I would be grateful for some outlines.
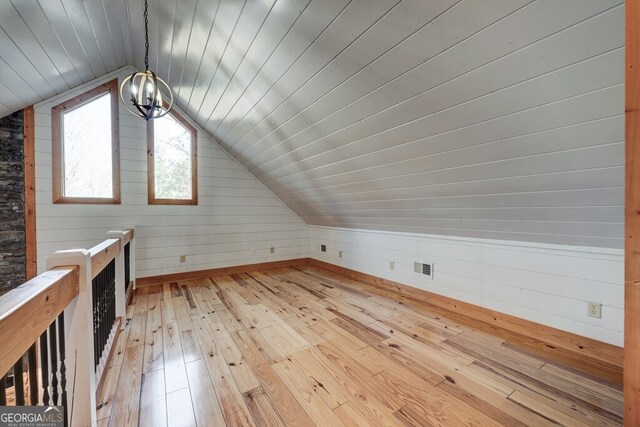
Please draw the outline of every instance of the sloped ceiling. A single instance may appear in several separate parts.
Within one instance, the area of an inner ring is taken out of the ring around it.
[[[150,65],[173,88],[178,106],[310,224],[610,247],[621,247],[623,234],[624,94],[624,4],[619,0],[350,0],[149,0]],[[144,48],[142,0],[7,0],[0,3],[0,117],[128,64],[143,68]]]

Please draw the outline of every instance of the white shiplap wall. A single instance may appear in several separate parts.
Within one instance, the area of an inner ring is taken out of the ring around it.
[[[310,257],[425,290],[619,346],[623,345],[623,309],[624,305],[623,266],[624,259],[622,250],[467,238],[407,233],[310,226]],[[414,262],[434,263],[434,279],[414,273]],[[602,302],[602,319],[587,317],[587,301]],[[320,252],[320,244],[327,244],[327,253]],[[390,261],[395,262],[395,270],[390,269]],[[344,252],[339,259],[339,251]]]
[[[199,206],[152,206],[147,204],[147,186],[146,125],[144,121],[129,114],[124,107],[120,108],[121,193],[122,205],[52,205],[51,107],[115,76],[126,76],[132,70],[124,69],[39,104],[35,106],[37,250],[39,271],[44,268],[46,256],[57,250],[81,247],[88,248],[103,240],[106,230],[135,226],[137,242],[136,264],[138,277],[294,258],[307,256],[308,233],[307,226],[254,177],[242,167],[201,130],[198,131]],[[186,263],[179,264],[179,255],[186,255]],[[276,248],[274,254],[268,253],[271,246]]]

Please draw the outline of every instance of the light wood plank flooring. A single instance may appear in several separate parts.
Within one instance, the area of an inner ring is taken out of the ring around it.
[[[445,310],[423,304],[420,308],[379,295],[367,286],[323,270],[307,267],[289,268],[173,283],[140,290],[129,308],[126,326],[117,343],[99,403],[98,416],[100,426],[342,426],[390,425],[394,426],[469,425],[484,426],[621,425],[622,397],[621,386],[525,351],[473,326],[474,322],[447,315]]]

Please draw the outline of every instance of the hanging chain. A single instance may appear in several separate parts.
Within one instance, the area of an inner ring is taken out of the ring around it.
[[[148,58],[149,46],[148,25],[148,2],[149,1],[145,0],[144,5],[144,12],[145,34],[145,71],[148,71],[149,67],[149,62]]]

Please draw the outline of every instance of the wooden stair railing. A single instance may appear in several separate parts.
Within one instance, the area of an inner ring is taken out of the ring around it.
[[[65,328],[64,309],[77,297],[79,290],[79,269],[76,265],[69,267],[58,267],[45,272],[4,295],[0,299],[0,340],[3,349],[0,355],[0,372],[4,374],[0,380],[0,405],[28,405],[66,406]]]
[[[106,233],[110,238],[88,250],[83,249],[59,251],[48,257],[46,271],[0,297],[0,391],[0,405],[28,405],[63,406],[65,426],[96,426],[96,398],[115,338],[124,322],[127,294],[134,286],[134,273],[135,245],[132,229]]]

